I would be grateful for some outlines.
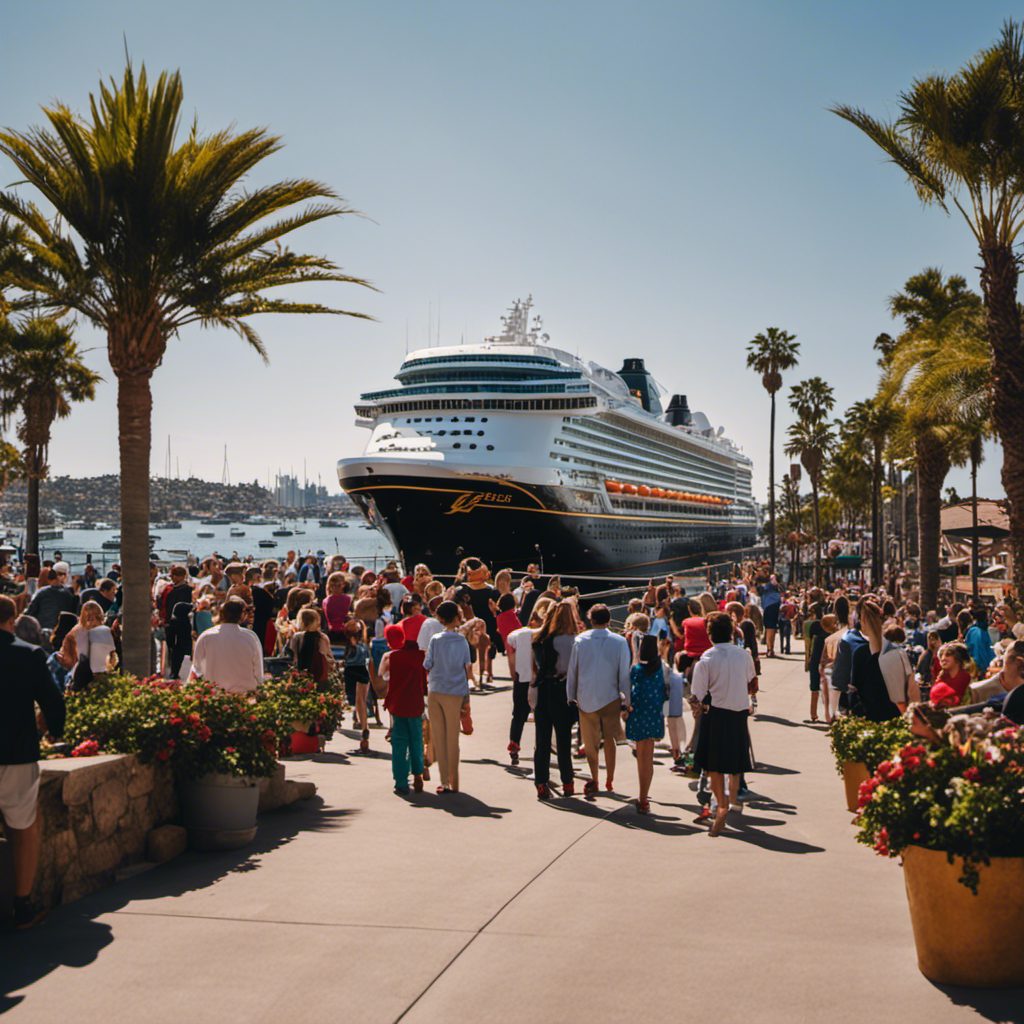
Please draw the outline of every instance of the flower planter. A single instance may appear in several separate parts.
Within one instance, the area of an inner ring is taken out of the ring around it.
[[[259,799],[258,779],[215,773],[210,773],[197,780],[182,781],[179,786],[179,793],[185,827],[188,829],[190,846],[198,850],[232,849],[247,845],[257,834],[256,818]]]
[[[984,988],[1024,987],[1024,857],[992,857],[990,865],[981,865],[977,897],[957,879],[962,873],[962,859],[958,857],[950,865],[946,853],[911,845],[904,853],[904,876],[920,971],[933,983]]]
[[[860,785],[868,780],[871,776],[864,762],[843,761],[842,771],[848,809],[851,813],[856,813],[858,809]]]
[[[320,749],[319,737],[315,735],[311,736],[306,732],[292,731],[290,738],[290,750],[293,755],[302,754],[319,753]]]

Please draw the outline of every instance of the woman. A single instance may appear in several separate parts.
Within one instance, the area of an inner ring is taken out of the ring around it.
[[[496,624],[496,603],[500,595],[498,590],[487,582],[490,574],[487,566],[478,558],[467,558],[465,562],[466,574],[466,582],[463,592],[468,593],[474,616],[484,621],[486,636],[479,639],[476,646],[480,674],[479,681],[480,685],[493,682],[493,668],[491,662],[491,647],[501,643]]]
[[[950,707],[960,704],[963,700],[971,680],[974,667],[968,649],[965,644],[955,641],[941,646],[938,655],[940,670],[929,696],[930,702],[937,707]]]
[[[170,679],[188,678],[188,668],[182,671],[185,659],[191,658],[193,651],[193,635],[191,617],[192,608],[190,604],[185,602],[176,602],[171,611],[171,616],[165,628],[165,638],[168,649],[168,664],[166,676]]]
[[[552,731],[555,739],[559,772],[564,795],[574,795],[574,772],[572,760],[571,737],[575,719],[574,710],[567,702],[566,681],[570,656],[576,635],[574,610],[567,603],[558,603],[550,609],[532,644],[536,674],[534,779],[539,800],[550,799],[550,764]]]
[[[108,659],[115,649],[115,644],[110,628],[104,624],[105,617],[102,607],[96,601],[86,601],[80,612],[78,623],[71,632],[74,640],[78,656],[88,655],[90,669],[94,674],[108,671]]]
[[[663,738],[665,732],[663,706],[668,693],[656,636],[644,635],[640,641],[638,662],[630,668],[631,708],[622,712],[622,717],[625,722],[627,739],[635,742],[640,793],[637,803],[637,812],[646,815],[649,811],[649,789],[653,778],[655,741]]]
[[[820,664],[825,642],[828,635],[822,623],[823,607],[821,603],[814,603],[809,610],[809,624],[807,628],[807,647],[805,651],[805,664],[809,678],[810,700],[810,722],[819,723],[818,713],[819,694],[821,689]],[[830,720],[826,705],[826,719]]]
[[[326,583],[326,594],[322,603],[323,615],[326,622],[327,631],[332,640],[341,641],[344,628],[352,603],[349,583],[343,572],[332,572],[328,577]]]
[[[735,802],[739,792],[741,775],[751,769],[749,749],[749,694],[756,681],[753,662],[748,651],[733,644],[734,622],[728,613],[714,613],[708,617],[709,637],[713,646],[708,656],[700,659],[694,667],[690,705],[699,726],[694,765],[709,774],[711,787],[717,802],[717,811],[710,835],[717,836],[723,831],[731,800]],[[727,796],[725,786],[725,775],[731,779]]]
[[[361,730],[360,751],[365,752],[369,750],[369,734],[367,712],[367,694],[370,681],[369,671],[367,664],[370,659],[369,649],[365,641],[365,625],[360,619],[351,619],[345,625],[344,630],[345,642],[343,646],[343,672],[347,702],[354,707],[353,726]]]
[[[782,600],[782,592],[773,573],[763,587],[761,593],[761,603],[765,632],[766,655],[769,659],[775,657],[774,646],[775,635],[779,625]],[[780,640],[780,654],[781,652],[781,638]]]
[[[459,587],[456,593],[454,602],[459,610],[460,616],[459,632],[466,638],[471,650],[471,664],[480,662],[479,679],[474,681],[472,666],[469,675],[469,683],[472,690],[483,690],[483,663],[480,650],[485,647],[489,649],[490,642],[485,621],[475,614],[470,593],[467,587]]]
[[[687,603],[689,614],[681,623],[680,631],[682,635],[682,649],[691,659],[695,661],[712,646],[707,630],[702,606],[698,600],[690,599]]]
[[[857,650],[851,663],[850,685],[861,704],[860,711],[865,718],[878,722],[891,720],[902,714],[894,699],[885,678],[880,660],[885,648],[881,607],[871,598],[862,598],[857,607],[860,631],[868,643]]]
[[[311,675],[316,683],[325,683],[336,667],[329,637],[321,629],[321,615],[315,608],[305,607],[300,610],[297,621],[299,630],[291,637],[288,646],[289,652],[294,660],[296,669]]]

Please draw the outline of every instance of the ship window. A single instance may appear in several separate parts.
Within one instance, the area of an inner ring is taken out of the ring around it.
[[[453,444],[453,448],[457,449],[462,447],[460,446],[462,445],[458,442],[457,442]]]
[[[470,449],[476,449],[477,445],[475,443],[471,443],[469,446]]]
[[[480,430],[477,431],[477,436],[484,436],[484,431]]]
[[[438,436],[445,436],[446,432],[445,430],[442,430],[438,431]]]
[[[492,451],[494,450],[494,446],[489,444],[486,447],[488,451]]]
[[[487,417],[482,417],[481,419],[481,423],[489,421]]]
[[[475,417],[465,417],[465,422],[475,422]]]
[[[417,423],[421,422],[421,418],[420,417],[416,417],[413,422]]]
[[[456,417],[452,417],[452,422],[459,422],[459,417],[455,416]]]

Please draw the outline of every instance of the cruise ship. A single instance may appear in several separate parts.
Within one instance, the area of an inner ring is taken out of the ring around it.
[[[371,432],[363,455],[338,461],[339,482],[371,523],[386,535],[407,567],[423,561],[438,575],[453,574],[463,557],[478,556],[495,569],[506,567],[519,571],[536,562],[547,575],[647,577],[735,557],[756,543],[761,519],[751,491],[751,461],[678,394],[663,408],[665,394],[639,358],[627,358],[617,373],[552,346],[530,299],[516,302],[502,320],[503,333],[477,344],[430,348],[409,353],[395,377],[400,386],[362,394],[355,423]]]

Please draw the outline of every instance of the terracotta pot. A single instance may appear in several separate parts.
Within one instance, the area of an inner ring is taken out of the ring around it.
[[[935,983],[984,988],[1007,988],[1024,986],[1024,857],[993,857],[989,865],[981,864],[977,896],[957,880],[963,869],[962,858],[956,857],[950,865],[946,853],[911,845],[904,853],[904,876],[920,971]]]
[[[300,754],[319,753],[320,749],[318,736],[309,736],[306,731],[292,731],[290,738],[290,747],[292,754]]]
[[[843,779],[845,788],[848,810],[854,813],[858,812],[859,791],[860,785],[868,780],[871,776],[865,763],[861,762],[843,761]]]

